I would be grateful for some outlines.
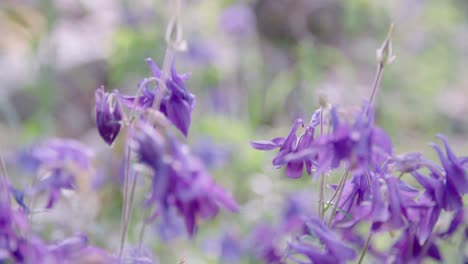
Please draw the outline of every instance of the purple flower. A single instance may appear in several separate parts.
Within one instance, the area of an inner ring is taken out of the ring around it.
[[[158,262],[154,256],[149,248],[144,247],[138,248],[140,247],[131,247],[126,253],[124,257],[124,263],[135,264],[154,264],[158,263]]]
[[[27,168],[38,174],[39,181],[33,188],[33,194],[47,192],[49,193],[49,200],[46,207],[51,208],[55,203],[59,197],[62,189],[76,189],[75,179],[80,176],[92,173],[91,160],[93,154],[92,150],[78,141],[71,139],[57,139],[51,139],[45,142],[38,144],[22,154],[22,161],[29,160],[28,164],[35,164]]]
[[[411,263],[421,263],[426,258],[431,258],[439,262],[442,262],[442,257],[438,248],[438,247],[431,238],[427,239],[424,244],[421,245],[416,238],[414,230],[411,228],[406,228],[400,237],[398,241],[394,244],[390,250],[390,254],[387,258],[388,263],[402,264]]]
[[[384,131],[373,124],[373,111],[366,102],[361,108],[361,112],[357,116],[353,124],[342,123],[337,115],[336,108],[332,108],[330,114],[333,131],[330,135],[326,135],[316,140],[322,144],[318,146],[319,150],[319,165],[318,172],[329,168],[333,169],[338,167],[343,160],[348,164],[349,168],[359,170],[365,169],[372,165],[375,166],[380,164],[392,155],[393,149],[391,141]]]
[[[311,263],[345,263],[355,258],[356,254],[352,248],[348,246],[331,230],[324,225],[323,222],[315,218],[310,218],[305,222],[306,228],[304,234],[295,241],[289,242],[289,252],[288,256],[293,257],[294,254],[300,254],[308,258]],[[318,240],[316,245],[306,240],[305,237],[314,237]]]
[[[112,144],[120,131],[121,125],[122,116],[120,107],[116,100],[115,93],[110,94],[104,91],[104,87],[101,87],[95,91],[96,113],[96,124],[100,135],[108,145]]]
[[[222,28],[225,32],[234,36],[244,36],[251,33],[252,29],[255,25],[255,19],[254,15],[249,7],[244,5],[234,5],[229,7],[225,9],[221,15],[220,22]]]
[[[249,241],[248,248],[251,248],[253,250],[253,254],[260,260],[268,264],[277,264],[281,263],[282,255],[277,245],[280,233],[272,226],[265,224],[261,224],[256,226],[249,239],[247,240]]]
[[[227,233],[221,238],[220,245],[221,250],[220,253],[220,260],[222,260],[222,263],[238,263],[240,259],[243,254],[244,249],[242,245],[240,240],[235,236],[231,234]]]
[[[189,153],[187,146],[183,145],[174,137],[170,135],[163,136],[156,130],[148,124],[142,122],[133,133],[134,147],[140,161],[153,169],[154,171],[151,194],[147,201],[147,204],[157,204],[163,221],[168,217],[171,208],[176,208],[179,214],[183,217],[188,232],[191,236],[195,233],[197,218],[211,219],[218,213],[220,205],[232,211],[237,211],[238,207],[237,203],[219,186],[215,183],[205,169],[202,163],[194,156]]]
[[[161,99],[159,110],[168,118],[177,129],[181,131],[184,136],[188,136],[188,132],[191,122],[191,113],[195,104],[195,96],[189,91],[185,85],[185,81],[189,80],[187,74],[178,74],[173,63],[171,67],[170,75],[166,79],[166,85],[167,89]],[[136,105],[136,108],[141,110],[151,108],[156,98],[157,92],[160,88],[157,86],[153,89],[150,88],[150,84],[148,82],[142,89],[141,93],[138,97],[119,94],[119,99],[121,100],[122,104],[131,109]],[[152,59],[148,58],[147,61],[153,76],[158,79],[162,78],[163,74]],[[138,102],[135,104],[135,99]],[[140,86],[143,81],[138,85]]]
[[[80,251],[88,246],[88,238],[83,234],[78,234],[78,235],[68,238],[54,245],[50,245],[48,248],[49,252],[55,256],[58,259],[64,260],[65,259],[69,259],[80,255]]]
[[[440,159],[441,163],[443,167],[445,179],[445,198],[444,209],[449,211],[453,210],[457,210],[463,207],[462,196],[468,192],[468,177],[466,172],[461,163],[461,159],[457,158],[451,149],[446,138],[440,134],[438,138],[442,140],[445,147],[446,157],[442,152],[438,145],[433,145],[433,147],[436,151]]]
[[[172,64],[171,71],[171,78],[167,80],[166,85],[170,93],[170,94],[164,97],[161,103],[161,110],[174,125],[176,127],[187,137],[191,121],[191,113],[193,109],[195,102],[195,96],[189,92],[184,83],[185,77],[178,74],[175,69],[174,64]]]
[[[299,125],[304,126],[304,123],[302,119],[296,119],[287,137],[278,137],[268,141],[251,141],[251,146],[259,150],[271,150],[279,148],[279,152],[273,160],[272,162],[275,167],[279,168],[286,165],[285,172],[286,176],[293,178],[301,178],[304,166],[305,165],[307,173],[310,175],[312,171],[313,160],[307,159],[297,158],[296,156],[308,150],[314,142],[314,135],[315,127],[320,124],[319,118],[321,110],[319,108],[313,115],[310,124],[306,127],[303,135],[298,140],[296,133]]]

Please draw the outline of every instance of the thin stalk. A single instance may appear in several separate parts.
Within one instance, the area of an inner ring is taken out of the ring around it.
[[[365,256],[369,247],[372,236],[372,234],[373,234],[371,230],[370,229],[365,245],[358,261],[357,264],[361,264],[364,259]]]
[[[139,174],[135,173],[132,179],[131,187],[129,196],[128,200],[129,199],[127,206],[127,210],[124,222],[125,234],[126,237],[126,235],[130,221],[130,220],[132,213],[134,197],[135,190],[136,186],[136,182],[138,175]]]
[[[3,159],[3,158],[0,154],[0,165],[2,173],[2,175],[5,181],[6,184],[7,181],[7,173],[5,165]]]
[[[328,202],[330,203],[331,202],[335,199],[342,184],[343,184],[344,174],[341,178],[339,183],[338,184],[337,188]]]
[[[146,220],[144,221],[143,221],[139,234],[138,247],[139,252],[141,249],[144,237],[144,235],[147,224]]]
[[[119,260],[121,259],[123,251],[125,244],[127,228],[126,223],[127,214],[128,206],[128,201],[129,181],[130,161],[131,151],[130,146],[127,146],[127,150],[125,164],[124,186],[123,209],[121,220],[121,237],[119,251]]]
[[[333,208],[332,214],[330,216],[328,224],[328,227],[330,227],[334,218],[336,214],[339,203],[340,202],[346,180],[349,174],[349,169],[346,169],[346,171],[343,177],[342,183],[340,187],[339,185],[339,188],[337,200],[334,207]]]
[[[324,210],[325,206],[324,199],[325,182],[325,177],[324,173],[321,173],[320,178],[320,182],[319,201],[319,215],[321,220],[323,221],[325,213]],[[320,134],[322,137],[323,133],[323,107],[321,107],[320,116]]]
[[[374,98],[376,94],[381,80],[384,67],[384,65],[380,63],[379,63],[377,67],[376,75],[374,80],[372,92],[369,100],[369,104],[372,105]]]

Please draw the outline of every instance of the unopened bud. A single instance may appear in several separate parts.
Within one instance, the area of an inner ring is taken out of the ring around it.
[[[325,109],[326,107],[327,109],[328,103],[328,99],[326,94],[322,91],[320,92],[319,93],[319,103],[321,107]]]
[[[174,49],[178,51],[182,51],[186,50],[187,46],[186,42],[183,38],[182,27],[180,23],[180,19],[174,18],[169,22],[167,29],[166,30],[165,39],[167,44]]]
[[[391,36],[393,31],[394,25],[393,23],[392,23],[388,32],[387,36],[382,45],[376,52],[377,61],[381,67],[386,66],[384,65],[390,64],[394,61],[396,57],[393,55],[392,46]]]

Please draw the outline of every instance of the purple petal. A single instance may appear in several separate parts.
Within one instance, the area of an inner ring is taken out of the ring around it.
[[[151,58],[147,58],[146,61],[148,64],[151,70],[153,76],[159,78],[161,78],[162,74],[159,68],[156,64]]]
[[[166,105],[166,110],[168,119],[181,131],[184,136],[187,136],[191,121],[191,108],[189,104],[185,101],[174,97],[171,97]]]
[[[268,141],[250,141],[251,146],[256,149],[260,150],[264,150],[266,151],[275,149],[281,146],[285,139],[282,137],[278,137]]]

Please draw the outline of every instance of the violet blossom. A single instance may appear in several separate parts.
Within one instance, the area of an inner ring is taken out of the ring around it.
[[[61,190],[66,189],[72,190],[76,188],[76,178],[88,174],[94,173],[91,164],[91,160],[94,155],[92,150],[80,142],[73,139],[64,139],[56,138],[40,143],[21,153],[21,161],[30,165],[25,168],[37,174],[38,181],[33,187],[32,194],[44,193],[48,193],[49,197],[46,208],[51,208],[61,196]]]
[[[296,254],[302,255],[309,259],[310,262],[315,263],[346,263],[356,257],[356,254],[354,250],[343,242],[334,232],[324,225],[322,221],[313,217],[306,220],[305,223],[304,233],[297,239],[288,243],[289,252],[288,256],[293,260],[297,259],[293,256]],[[310,236],[314,237],[318,240],[316,245],[305,239],[305,238]]]
[[[313,163],[312,160],[295,159],[289,158],[295,154],[305,151],[310,147],[311,147],[314,141],[314,135],[315,127],[320,124],[320,120],[321,108],[313,114],[310,124],[306,127],[303,135],[299,138],[295,135],[299,126],[304,126],[304,122],[301,118],[296,119],[290,131],[286,137],[278,137],[268,141],[251,141],[250,143],[253,148],[260,150],[273,150],[279,147],[279,151],[272,162],[275,167],[278,168],[285,166],[285,175],[291,178],[298,178],[302,176],[303,168],[305,167],[308,174],[310,175],[312,171],[312,167]]]
[[[191,116],[195,103],[195,97],[186,87],[185,83],[188,79],[188,74],[178,74],[173,63],[171,67],[170,75],[166,79],[165,85],[167,88],[161,98],[159,109],[184,136],[188,136],[188,132],[191,122]],[[142,110],[152,107],[158,94],[158,89],[162,89],[157,84],[153,90],[149,83],[144,80],[138,85],[140,86],[143,82],[147,83],[141,88],[141,94],[137,94],[137,96],[128,96],[119,94],[119,99],[121,100],[122,104],[131,109],[135,108]],[[147,62],[154,78],[160,81],[163,77],[163,73],[152,59],[148,58]]]
[[[238,211],[238,205],[226,191],[215,183],[202,164],[195,156],[191,155],[186,146],[181,143],[174,137],[170,135],[163,135],[147,123],[140,123],[138,127],[133,131],[134,148],[138,156],[139,161],[153,169],[152,186],[151,194],[147,201],[147,204],[156,204],[163,222],[166,220],[171,208],[176,208],[179,214],[184,220],[188,234],[192,236],[196,232],[197,218],[208,219],[212,218],[218,213],[220,205],[232,211]]]
[[[96,123],[99,134],[108,145],[112,144],[119,133],[121,127],[122,115],[120,107],[116,100],[116,92],[110,93],[105,92],[102,86],[95,91],[96,114]]]

